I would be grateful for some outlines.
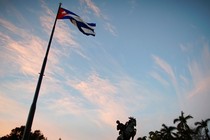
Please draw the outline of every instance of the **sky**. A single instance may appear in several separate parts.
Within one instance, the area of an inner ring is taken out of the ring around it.
[[[95,37],[82,34],[69,20],[58,19],[57,23],[39,96],[33,123],[32,130],[40,130],[50,140],[90,140],[107,140],[116,139],[118,135],[116,128],[116,119],[125,123],[130,115],[137,119],[137,133],[135,138],[146,135],[151,131],[160,130],[163,123],[169,126],[174,125],[173,120],[181,115],[181,111],[194,117],[187,122],[194,128],[194,122],[210,118],[209,105],[210,89],[210,0],[128,0],[114,1],[108,0],[104,1],[100,0],[62,0],[62,7],[74,12],[87,22],[96,23]],[[12,129],[25,124],[33,98],[39,74],[60,1],[44,0],[29,1],[25,0],[0,0],[0,7],[0,132],[0,137],[10,133]]]

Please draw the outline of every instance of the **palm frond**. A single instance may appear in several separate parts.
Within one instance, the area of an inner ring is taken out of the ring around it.
[[[187,120],[191,118],[194,118],[190,115],[189,115],[185,117],[185,120]]]
[[[204,121],[207,123],[210,121],[210,118],[209,118]]]
[[[201,125],[203,123],[199,122],[197,122],[193,123],[197,126],[197,125]]]
[[[174,124],[179,121],[181,120],[177,118],[175,119],[174,120]]]

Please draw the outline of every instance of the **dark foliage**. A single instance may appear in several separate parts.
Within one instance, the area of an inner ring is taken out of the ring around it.
[[[14,129],[12,129],[10,134],[2,137],[1,136],[0,140],[21,140],[23,135],[25,126],[20,126],[22,127],[17,127]],[[47,140],[47,138],[45,138],[43,134],[42,134],[40,130],[35,130],[35,131],[30,133],[29,139],[32,140]]]
[[[190,115],[185,116],[183,110],[178,118],[174,119],[174,124],[177,124],[177,126],[166,126],[164,123],[160,131],[150,131],[149,134],[148,140],[210,140],[209,132],[208,127],[208,122],[210,122],[210,119],[202,120],[200,121],[202,122],[195,122],[195,126],[194,128],[190,128],[187,123],[188,120],[194,118]],[[145,137],[140,137],[136,139],[139,140],[146,140]]]

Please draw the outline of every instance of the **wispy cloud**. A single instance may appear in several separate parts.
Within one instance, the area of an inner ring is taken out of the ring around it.
[[[135,9],[136,8],[138,4],[136,0],[133,0],[129,1],[129,3],[131,7],[129,13],[132,14]]]
[[[24,30],[17,27],[11,23],[5,20],[1,19],[0,22],[5,23],[3,24],[4,28],[5,28],[9,30],[13,33],[18,35],[18,36],[22,38],[23,39],[17,40],[13,38],[12,38],[5,34],[1,34],[1,41],[3,44],[6,53],[3,53],[1,56],[3,60],[7,59],[7,62],[13,63],[13,65],[15,64],[20,69],[16,69],[24,74],[33,75],[37,74],[39,67],[41,61],[42,61],[44,49],[45,48],[42,47],[46,45],[45,41],[44,41],[38,37],[34,36],[28,32]]]
[[[210,87],[209,85],[210,81],[210,65],[209,60],[210,62],[210,55],[209,46],[207,43],[203,43],[205,44],[201,47],[201,52],[196,50],[196,57],[192,58],[187,66],[187,68],[189,76],[185,76],[183,80],[187,82],[187,84],[185,84],[185,90],[183,90],[182,102],[182,106],[184,109],[194,113],[196,118],[199,119],[205,118],[210,115],[208,111],[205,111],[209,109],[209,103],[210,93],[209,95]],[[194,49],[196,48],[193,45]]]
[[[104,26],[105,30],[106,30],[114,36],[117,36],[117,31],[116,27],[112,24],[111,23],[109,20],[108,16],[102,13],[100,9],[92,0],[82,0],[82,2],[85,1],[84,2],[87,6],[88,8],[92,10],[97,17],[103,19],[105,23],[104,22]]]
[[[209,91],[210,91],[209,85],[210,79],[210,63],[209,65],[210,58],[210,54],[209,47],[208,43],[204,42],[202,47],[199,50],[203,50],[202,51],[198,51],[198,50],[199,49],[195,47],[195,44],[187,45],[180,45],[182,53],[186,53],[192,56],[193,57],[186,57],[187,61],[186,65],[181,69],[185,71],[184,72],[179,74],[174,72],[174,71],[171,65],[167,61],[162,59],[159,57],[154,55],[152,56],[155,63],[162,71],[164,75],[159,74],[159,71],[151,72],[151,76],[159,81],[164,85],[164,84],[166,80],[164,79],[166,74],[170,79],[171,83],[174,87],[176,91],[178,99],[178,103],[183,110],[186,110],[190,112],[194,112],[196,116],[202,118],[209,115],[209,113],[202,110],[208,110],[209,103],[207,99],[209,99],[210,97]],[[166,83],[170,84],[168,81]],[[196,46],[198,43],[197,41]],[[195,56],[196,53],[196,58]],[[200,43],[199,46],[200,47]]]
[[[203,48],[203,50],[201,56],[202,56],[200,60],[194,60],[188,65],[189,71],[192,77],[194,88],[192,89],[192,93],[190,95],[191,97],[196,95],[198,94],[205,93],[210,90],[209,86],[208,86],[210,82],[210,63],[209,65],[210,57],[210,52],[206,43]]]
[[[125,114],[125,113],[123,110],[123,105],[120,105],[120,103],[116,101],[114,97],[116,93],[116,87],[107,79],[103,79],[98,75],[94,73],[91,75],[90,75],[88,79],[84,81],[70,82],[71,86],[72,86],[76,89],[81,92],[84,97],[91,103],[98,108],[98,110],[97,108],[101,120],[105,123],[111,125],[113,125],[113,123],[116,119],[117,116]]]
[[[6,33],[0,32],[0,41],[1,47],[0,56],[1,62],[0,76],[2,79],[1,84],[0,99],[1,101],[0,106],[1,117],[0,122],[2,125],[6,125],[5,123],[1,123],[3,118],[3,121],[7,121],[7,126],[9,125],[9,127],[5,127],[1,132],[9,131],[5,133],[8,133],[13,128],[24,124],[28,111],[28,105],[26,109],[24,106],[32,99],[40,70],[45,53],[47,44],[46,41],[32,33],[26,30],[18,27],[14,24],[4,19],[0,19],[1,27],[2,30],[8,31]],[[49,56],[48,63],[46,68],[45,77],[43,81],[46,83],[42,85],[42,94],[39,95],[44,98],[41,98],[40,103],[48,96],[46,93],[53,93],[57,91],[59,93],[63,91],[63,87],[62,87],[59,79],[56,79],[56,73],[62,74],[62,70],[59,65],[59,59],[62,55],[60,53],[57,49],[51,49]],[[10,116],[15,117],[15,119],[7,117]],[[61,101],[67,101],[62,99],[61,99]],[[16,122],[12,121],[10,120],[16,120]],[[20,114],[16,116],[14,114]],[[7,116],[5,119],[3,116]]]
[[[162,85],[167,86],[170,84],[164,79],[156,72],[151,72],[150,75],[155,79],[161,83]]]
[[[10,36],[8,32],[4,33],[0,32],[0,40],[2,48],[1,49],[2,51],[0,52],[1,64],[0,76],[3,77],[7,77],[8,75],[12,76],[13,75],[17,77],[19,76],[22,77],[22,76],[26,78],[26,77],[31,76],[30,78],[37,78],[38,74],[40,71],[41,67],[44,57],[47,45],[46,41],[39,37],[33,34],[33,32],[30,32],[24,29],[20,28],[16,26],[12,23],[6,20],[2,19],[0,19],[0,23],[2,24],[2,29],[5,30],[9,31],[13,34],[17,35],[16,36],[12,35]],[[59,59],[64,53],[62,55],[59,49],[58,48],[56,49],[51,49],[49,57],[49,60],[46,69],[47,69],[45,73],[47,75],[46,80],[48,82],[52,85],[57,85],[57,80],[55,80],[56,73],[63,74],[62,70],[58,64],[59,64]],[[24,87],[25,85],[24,84],[20,85],[20,81],[17,79],[16,81],[12,80],[13,84],[16,84]],[[43,91],[49,92],[49,87],[47,91],[46,89],[48,88],[43,87]],[[33,87],[32,94],[34,89],[34,84],[27,87]],[[22,82],[22,83],[26,82],[23,77]],[[20,87],[16,87],[13,89],[20,89]],[[6,84],[10,85],[10,83]]]
[[[78,115],[84,115],[86,111],[82,103],[82,100],[78,98],[71,96],[64,95],[66,96],[62,96],[62,98],[54,100],[49,102],[49,104],[48,104],[50,109],[55,110],[58,116],[60,116],[72,114],[77,116]]]
[[[2,130],[0,135],[8,134],[11,129],[21,125],[25,124],[25,119],[27,115],[28,111],[28,101],[31,101],[34,91],[37,79],[41,66],[45,52],[47,44],[41,37],[36,35],[29,29],[25,27],[25,28],[18,27],[17,24],[11,22],[2,18],[0,18],[1,29],[0,36],[1,51],[0,52],[1,65],[0,74],[1,79],[0,96],[1,103],[0,104],[1,119],[0,120],[1,125],[4,126]],[[49,60],[50,60],[47,66],[48,71],[46,73],[47,77],[51,77],[50,73],[54,73],[56,69],[55,67],[58,61],[56,53],[52,51],[50,54]],[[25,18],[17,11],[18,14],[14,14],[14,16],[21,17],[21,20]],[[22,20],[25,21],[21,25],[22,27],[27,24],[26,20]],[[52,64],[54,65],[52,69]],[[1,133],[5,132],[4,134]]]
[[[101,16],[101,10],[96,6],[92,0],[84,0],[87,5],[98,17]]]
[[[4,68],[7,68],[11,66],[16,69],[16,72],[19,73],[19,72],[26,75],[31,76],[36,76],[39,72],[41,68],[41,64],[43,60],[45,51],[46,42],[40,38],[35,36],[31,35],[31,37],[26,38],[28,39],[16,41],[11,38],[7,38],[7,40],[4,45],[6,46],[4,48],[6,53],[2,53],[1,57],[3,61],[7,59],[8,64],[7,65],[6,63]],[[54,65],[58,63],[56,54],[52,51],[50,55],[53,56],[49,58],[50,60],[48,65],[49,73],[53,73],[51,72],[55,70],[55,67],[53,66],[54,68],[52,68],[52,65]],[[6,38],[6,36],[3,37]],[[13,65],[8,65],[11,64]]]
[[[115,36],[117,36],[117,32],[116,29],[113,25],[108,22],[105,24],[105,29],[107,30]]]
[[[187,53],[189,53],[193,51],[193,44],[189,43],[185,44],[180,44],[180,46],[179,46],[182,52]]]
[[[2,26],[13,34],[20,36],[18,37],[27,38],[28,36],[27,30],[26,32],[24,29],[19,28],[10,22],[1,18],[0,17],[0,22],[1,26]]]
[[[7,39],[6,43],[4,43],[4,51],[0,52],[1,64],[0,77],[5,78],[12,77],[9,81],[4,80],[1,84],[1,90],[3,91],[6,89],[7,92],[11,92],[8,96],[15,98],[19,101],[27,100],[31,100],[32,96],[34,93],[35,88],[38,77],[38,74],[40,71],[44,55],[46,43],[39,38],[33,36],[28,40],[13,41],[12,39],[5,36]],[[60,80],[56,79],[57,74],[63,75],[62,69],[58,66],[59,61],[58,57],[54,51],[51,51],[45,74],[46,75],[44,79],[45,83],[42,86],[42,94],[39,96],[44,96],[49,93],[54,93],[56,90],[59,93],[63,91]],[[49,87],[50,84],[50,89]]]
[[[176,89],[177,85],[177,82],[176,77],[172,68],[166,61],[157,56],[154,55],[152,56],[156,64],[170,77],[170,79],[175,87]]]
[[[190,82],[189,84],[189,79],[188,79],[182,75],[180,75],[180,79],[184,85],[185,86],[189,86]]]

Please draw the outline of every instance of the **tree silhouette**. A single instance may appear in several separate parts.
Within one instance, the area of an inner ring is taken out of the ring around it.
[[[162,136],[160,131],[154,131],[156,132],[150,131],[149,134],[149,139],[154,140],[160,140]]]
[[[162,124],[163,128],[161,130],[161,135],[163,139],[164,140],[174,140],[176,136],[177,136],[175,132],[172,131],[176,130],[176,127],[170,126],[169,127],[164,124]]]
[[[189,126],[187,124],[187,120],[191,118],[194,118],[190,115],[189,115],[185,117],[184,118],[184,113],[185,112],[181,111],[181,116],[179,116],[179,118],[174,119],[174,124],[177,122],[179,122],[177,126],[177,129],[186,129],[184,130],[189,129]]]
[[[181,111],[181,116],[179,116],[179,118],[174,119],[174,125],[176,122],[180,122],[177,124],[177,127],[178,133],[180,137],[178,137],[182,140],[188,140],[192,139],[191,136],[192,132],[193,133],[191,129],[189,127],[187,123],[187,120],[193,118],[191,115],[187,115],[185,118],[184,113],[185,112]]]
[[[203,120],[200,122],[195,122],[196,127],[197,125],[196,132],[200,131],[202,133],[203,130],[205,135],[204,138],[205,136],[207,140],[210,140],[210,138],[208,134],[209,130],[208,129],[208,121],[210,121],[210,119],[206,119],[205,121]]]
[[[1,136],[0,140],[21,140],[24,132],[25,126],[20,126],[22,127],[17,127],[14,129],[12,129],[10,134],[2,137]],[[40,130],[35,130],[34,132],[30,132],[30,134],[29,139],[32,140],[47,140],[47,138],[45,138],[43,134],[42,134]]]
[[[137,140],[146,140],[146,136],[142,137],[137,138]]]
[[[208,129],[208,123],[210,120],[210,118],[205,120],[206,121],[202,120],[201,122],[195,122],[195,126],[198,126],[190,128],[187,123],[188,120],[194,118],[190,115],[184,116],[184,112],[182,111],[181,110],[181,114],[178,118],[174,119],[174,124],[178,122],[177,127],[171,126],[167,126],[164,124],[162,124],[162,127],[160,131],[156,130],[157,131],[150,131],[149,133],[149,137],[146,138],[146,136],[142,137],[138,137],[137,140],[147,140],[145,139],[152,140],[210,140],[210,138],[208,134],[209,130]]]

